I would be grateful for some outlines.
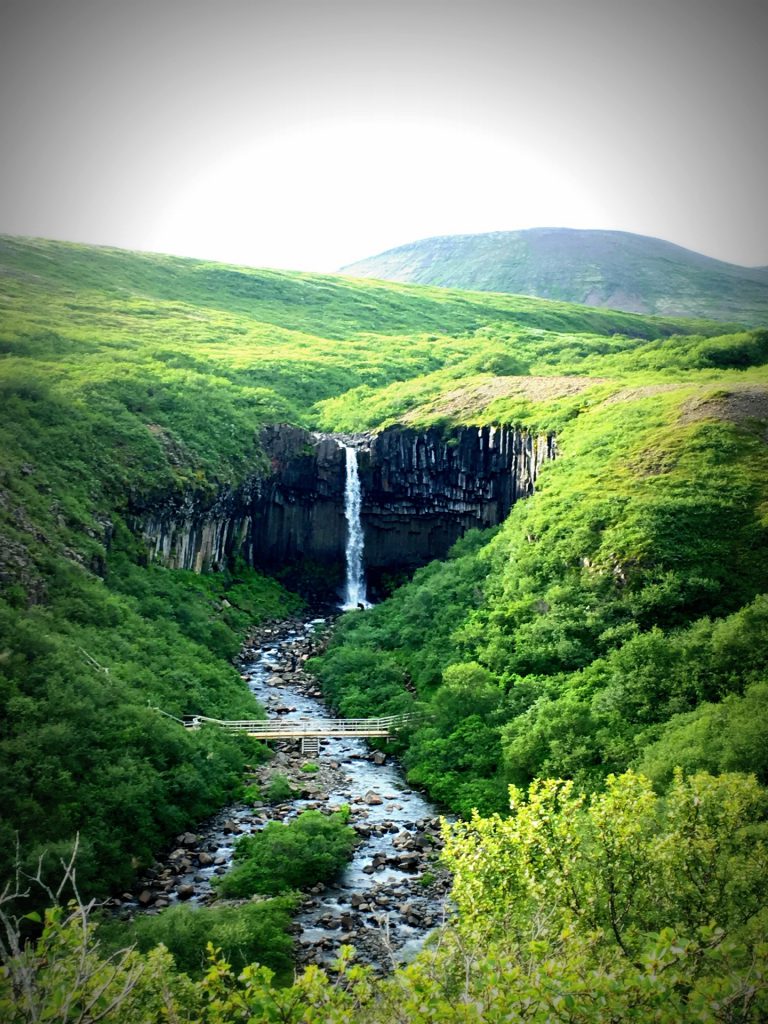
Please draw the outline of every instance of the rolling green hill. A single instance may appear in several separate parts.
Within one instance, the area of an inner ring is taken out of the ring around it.
[[[371,610],[345,615],[317,669],[328,697],[345,715],[421,712],[397,749],[412,781],[460,816],[492,815],[456,826],[449,847],[464,928],[383,988],[354,972],[338,987],[312,974],[281,996],[258,971],[235,978],[219,965],[198,988],[175,976],[162,951],[145,958],[136,1011],[145,1020],[263,1017],[328,1020],[643,1020],[759,1021],[765,1009],[765,786],[768,782],[768,331],[721,323],[625,313],[536,298],[246,268],[38,240],[1,238],[0,248],[0,877],[11,876],[18,834],[24,868],[53,881],[80,834],[79,883],[83,896],[121,890],[167,840],[241,793],[243,766],[263,755],[256,744],[209,730],[185,732],[154,709],[240,717],[260,714],[231,662],[250,623],[298,610],[301,599],[240,561],[200,575],[149,564],[146,546],[131,530],[131,507],[226,492],[266,467],[258,429],[285,422],[332,431],[379,430],[388,425],[508,424],[557,434],[558,458],[543,468],[535,492],[494,531],[473,531]],[[55,919],[34,974],[67,992],[83,983],[78,939]],[[9,975],[0,971],[0,1012],[10,1015]],[[95,985],[106,970],[91,949]]]
[[[621,350],[678,333],[719,333],[719,325],[650,318],[519,297],[482,295],[311,275],[258,271],[197,261],[36,240],[0,238],[0,350],[2,354],[3,452],[8,496],[2,507],[4,545],[0,551],[0,574],[36,594],[52,552],[66,550],[88,564],[104,558],[103,521],[139,497],[235,484],[260,465],[254,430],[266,422],[290,422],[313,426],[324,423],[319,405],[357,386],[375,390],[440,371],[458,379],[511,361],[547,371],[588,352]]]
[[[13,859],[16,828],[31,864],[41,849],[61,849],[80,830],[83,892],[123,885],[164,839],[213,809],[236,790],[245,751],[227,737],[178,736],[177,727],[146,707],[148,702],[174,714],[197,710],[212,714],[256,714],[229,661],[248,622],[297,607],[297,599],[243,565],[207,577],[143,566],[147,557],[127,526],[131,506],[215,494],[266,465],[256,439],[260,425],[275,422],[321,425],[320,402],[334,400],[354,386],[372,392],[436,372],[460,377],[496,365],[518,337],[526,359],[545,343],[544,363],[576,342],[630,348],[685,332],[695,339],[718,332],[717,325],[679,323],[526,299],[265,271],[38,240],[0,239],[0,392],[2,396],[0,491],[0,668],[4,714],[0,737],[3,872]]]
[[[768,274],[765,267],[745,268],[722,262],[659,239],[616,231],[539,228],[527,230],[435,237],[410,243],[344,267],[343,273],[357,277],[535,296],[621,310],[676,316],[699,316],[757,324],[768,324]]]

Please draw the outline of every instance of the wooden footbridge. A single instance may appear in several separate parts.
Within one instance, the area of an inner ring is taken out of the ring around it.
[[[204,725],[212,725],[229,732],[242,733],[262,740],[296,738],[301,740],[303,753],[318,753],[319,739],[331,737],[376,737],[387,738],[417,719],[417,715],[404,714],[384,717],[364,719],[314,719],[302,717],[261,720],[221,720],[200,715],[185,716],[182,721],[187,729],[196,729]]]

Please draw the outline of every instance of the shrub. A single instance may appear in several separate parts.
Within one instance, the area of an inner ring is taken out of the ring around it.
[[[162,944],[172,953],[177,968],[192,977],[202,977],[206,968],[208,943],[219,949],[237,972],[254,961],[271,968],[282,981],[289,981],[292,971],[292,941],[288,931],[291,913],[296,909],[297,900],[290,896],[280,896],[276,898],[234,907],[226,906],[205,908],[186,905],[176,905],[155,916],[140,915],[129,923],[106,921],[100,924],[99,937],[108,949],[118,949],[133,944],[144,953]]]
[[[255,804],[261,802],[262,798],[261,789],[257,783],[250,783],[244,790],[243,795],[243,799],[245,802]]]
[[[264,799],[271,804],[275,804],[292,800],[297,794],[287,777],[279,773],[270,777],[268,784],[264,793]]]
[[[348,812],[343,810],[328,816],[316,811],[306,811],[290,824],[271,822],[262,830],[239,840],[235,849],[235,867],[219,881],[217,888],[221,895],[228,897],[245,898],[257,893],[276,894],[326,881],[333,877],[350,856],[357,841],[356,833],[347,826]]]

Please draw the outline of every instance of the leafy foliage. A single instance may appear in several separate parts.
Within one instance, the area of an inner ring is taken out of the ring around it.
[[[318,811],[304,811],[295,820],[288,823],[270,822],[261,830],[238,840],[234,853],[235,867],[218,882],[218,892],[225,897],[249,897],[256,893],[276,894],[326,881],[333,877],[348,859],[357,841],[356,832],[347,826],[348,814],[341,811],[327,816]]]
[[[271,804],[278,804],[291,800],[297,795],[292,786],[287,776],[281,773],[274,773],[270,777],[263,795],[265,800]]]
[[[689,770],[703,768],[713,773],[741,771],[753,771],[763,786],[768,785],[768,720],[765,710],[768,699],[768,682],[756,682],[746,688],[743,695],[731,693],[719,704],[708,702],[702,704],[694,711],[673,716],[660,732],[659,738],[645,748],[639,762],[640,769],[662,787],[670,780],[677,765]]]
[[[154,916],[140,915],[129,923],[103,919],[99,923],[97,935],[106,952],[133,945],[144,954],[162,945],[172,954],[176,968],[193,978],[202,978],[208,963],[207,949],[209,942],[218,948],[235,970],[241,971],[255,960],[269,968],[282,984],[290,982],[293,972],[292,943],[288,930],[290,916],[296,905],[296,899],[290,895],[236,906],[192,907],[183,903],[173,906]]]
[[[752,778],[736,775],[685,777],[678,771],[666,797],[657,797],[646,780],[631,773],[608,777],[606,791],[587,800],[568,782],[549,781],[533,784],[526,800],[520,790],[510,789],[512,815],[459,823],[447,829],[444,859],[457,872],[453,895],[471,942],[487,935],[492,961],[498,957],[524,975],[534,967],[532,987],[538,999],[571,996],[565,1007],[585,1015],[576,1019],[624,1019],[631,1006],[637,1019],[759,1019],[766,1006],[764,932],[768,908],[765,794]],[[562,960],[552,976],[546,969],[560,953]],[[511,1002],[522,1010],[525,993],[525,987]]]
[[[31,864],[47,849],[46,863],[56,872],[60,853],[81,833],[80,878],[83,894],[129,885],[137,866],[148,863],[169,838],[238,795],[244,762],[261,758],[259,745],[212,730],[187,731],[157,710],[176,716],[194,712],[220,717],[259,716],[263,714],[226,658],[237,651],[243,620],[256,621],[270,608],[274,614],[297,606],[275,583],[249,570],[237,584],[225,574],[205,578],[161,568],[133,569],[114,580],[114,590],[75,571],[64,573],[50,586],[48,603],[20,612],[0,600],[0,629],[6,654],[0,663],[4,714],[0,728],[2,875],[10,873],[15,848],[14,829]],[[231,607],[222,609],[221,597],[232,595]]]
[[[254,964],[240,970],[209,944],[209,968],[196,982],[172,970],[169,954],[161,947],[145,954],[130,952],[110,964],[99,949],[83,915],[49,912],[37,950],[15,951],[0,976],[0,1008],[11,1024],[56,1017],[61,1008],[77,1005],[83,1024],[131,1019],[148,1024],[170,1020],[196,1020],[204,1024],[230,1024],[242,1020],[296,1024],[350,1024],[361,1019],[376,1024],[478,1024],[482,1022],[604,1024],[619,1020],[672,1024],[759,1024],[768,1011],[768,949],[766,945],[766,837],[764,792],[748,776],[696,776],[686,780],[679,772],[666,798],[656,797],[647,781],[631,773],[609,779],[605,793],[586,801],[569,782],[545,781],[532,788],[528,799],[512,790],[512,814],[446,826],[445,858],[455,871],[454,898],[460,914],[412,963],[386,979],[374,980],[369,969],[352,965],[352,949],[344,946],[330,973],[311,966],[282,988],[268,968]],[[187,913],[187,923],[203,913]]]

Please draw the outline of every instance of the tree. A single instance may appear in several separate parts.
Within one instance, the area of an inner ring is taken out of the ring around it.
[[[513,786],[510,790],[512,815],[456,823],[446,828],[445,862],[456,872],[453,894],[459,911],[458,948],[487,948],[487,956],[501,958],[511,976],[526,981],[511,1002],[535,988],[537,999],[566,998],[576,1007],[584,990],[602,994],[591,1010],[567,1020],[650,1019],[638,1014],[639,1005],[656,1020],[759,1020],[768,1010],[768,947],[764,940],[768,918],[768,853],[766,849],[765,794],[750,775],[698,776],[686,779],[679,770],[666,797],[657,797],[647,779],[632,773],[609,777],[605,791],[588,798],[576,792],[572,782],[552,781],[534,782],[527,799]]]

